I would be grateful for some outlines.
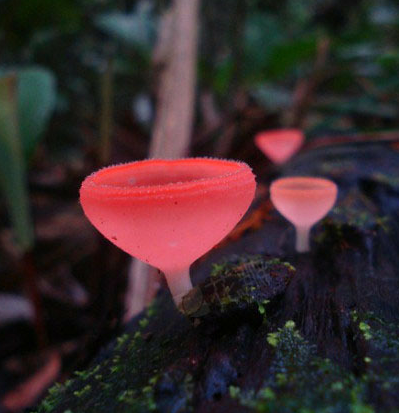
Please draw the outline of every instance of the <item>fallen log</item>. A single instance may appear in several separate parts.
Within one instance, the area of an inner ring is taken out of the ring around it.
[[[295,254],[293,228],[274,211],[264,207],[268,194],[256,201],[252,212],[256,218],[256,226],[247,225],[239,238],[223,244],[197,263],[193,272],[195,288],[183,301],[184,315],[178,312],[168,292],[160,293],[149,308],[131,322],[125,333],[110,344],[87,370],[76,373],[74,378],[52,388],[48,396],[37,409],[38,413],[131,412],[317,412],[362,413],[399,411],[399,155],[386,144],[370,142],[361,146],[347,145],[320,148],[303,152],[281,171],[283,175],[318,175],[333,179],[339,187],[339,197],[336,207],[312,232],[312,251],[306,254]],[[268,212],[260,221],[259,210]]]

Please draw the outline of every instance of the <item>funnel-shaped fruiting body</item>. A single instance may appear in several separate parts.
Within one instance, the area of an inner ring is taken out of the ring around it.
[[[274,163],[279,165],[284,163],[290,159],[299,149],[303,145],[304,137],[302,131],[295,129],[282,129],[280,130],[274,130],[262,132],[255,136],[255,143],[260,150]]]
[[[102,169],[86,178],[81,186],[80,198],[85,214],[94,226],[110,241],[129,254],[163,271],[172,294],[177,304],[192,286],[189,275],[189,267],[191,263],[208,251],[228,234],[242,217],[253,199],[256,185],[255,178],[249,166],[241,162],[204,158],[191,158],[175,160],[147,160],[113,166]]]
[[[334,182],[324,178],[306,177],[289,177],[279,179],[273,182],[270,189],[271,199],[277,210],[296,227],[296,250],[299,252],[305,252],[309,251],[309,235],[311,227],[328,213],[336,201],[337,193],[337,187]]]

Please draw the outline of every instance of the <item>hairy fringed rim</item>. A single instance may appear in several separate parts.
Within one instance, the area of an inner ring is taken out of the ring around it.
[[[210,158],[184,158],[186,159],[168,160],[152,159],[121,164],[106,167],[88,176],[82,183],[81,190],[90,192],[93,196],[110,197],[144,197],[193,194],[191,193],[212,190],[238,189],[253,179],[252,169],[244,162],[231,160]]]

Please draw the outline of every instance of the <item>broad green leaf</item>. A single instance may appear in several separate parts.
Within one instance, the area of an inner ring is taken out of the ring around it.
[[[18,115],[20,136],[23,150],[26,159],[30,158],[45,130],[56,103],[56,84],[55,79],[52,73],[45,69],[39,68],[30,68],[28,69],[23,69],[18,72]]]
[[[317,40],[315,36],[310,37],[294,39],[283,42],[274,47],[271,53],[267,70],[270,77],[283,78],[291,71],[303,63],[315,60]]]
[[[243,75],[247,84],[254,84],[265,81],[265,74],[269,61],[271,52],[276,44],[279,44],[284,38],[284,32],[278,19],[274,16],[264,13],[255,13],[248,16],[245,23],[244,36],[244,48]]]
[[[14,75],[8,75],[0,78],[0,186],[8,206],[10,218],[16,236],[19,244],[24,251],[28,250],[32,247],[34,242],[33,227],[29,211],[28,191],[27,186],[25,168],[25,163],[19,136],[19,130],[17,110],[17,77]]]

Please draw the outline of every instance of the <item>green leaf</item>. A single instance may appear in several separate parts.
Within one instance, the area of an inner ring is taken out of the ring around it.
[[[312,61],[315,59],[317,43],[316,35],[305,38],[299,38],[294,40],[290,40],[279,44],[274,47],[271,54],[268,66],[268,75],[271,77],[282,78],[299,65],[306,62]]]
[[[265,74],[273,47],[284,40],[283,31],[281,24],[276,17],[265,13],[252,13],[247,18],[245,23],[244,34],[243,76],[247,84],[256,84],[265,79]]]
[[[10,218],[12,224],[19,244],[24,251],[28,250],[32,247],[34,242],[33,227],[29,210],[29,204],[25,168],[25,164],[21,144],[19,137],[19,129],[17,111],[17,77],[14,75],[8,75],[0,78],[0,187],[3,191],[4,196],[9,210]]]
[[[45,130],[56,103],[56,84],[54,76],[50,71],[40,68],[30,68],[28,69],[23,69],[18,72],[18,114],[20,134],[23,152],[25,156],[25,159],[29,159],[32,155],[37,145]]]

